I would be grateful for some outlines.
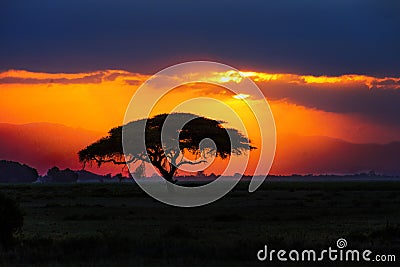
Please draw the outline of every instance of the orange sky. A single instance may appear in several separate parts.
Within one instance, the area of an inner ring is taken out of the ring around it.
[[[109,129],[122,124],[126,108],[132,96],[140,84],[146,80],[148,76],[120,70],[109,70],[86,73],[76,73],[72,74],[54,73],[56,74],[11,70],[0,73],[0,122],[19,124],[35,122],[46,122],[63,124],[68,126],[87,129],[106,133]],[[268,100],[275,119],[278,137],[294,134],[304,136],[324,136],[336,138],[355,143],[386,143],[400,139],[399,127],[373,120],[361,113],[353,112],[333,112],[300,104],[285,95],[277,96],[275,92],[283,86],[289,86],[303,90],[310,88],[332,92],[364,90],[400,90],[400,78],[378,78],[361,75],[347,75],[334,77],[271,73],[263,73],[252,71],[241,72],[255,81],[267,96],[269,91],[274,92],[274,97]],[[222,87],[209,84],[191,84],[177,88],[162,99],[154,109],[153,114],[168,112],[180,102],[196,97],[209,97],[220,100],[237,111],[245,122],[250,138],[257,145],[259,133],[255,130],[251,113],[241,99],[235,98],[233,94]],[[216,112],[217,106],[204,105],[201,100],[182,107],[177,111],[188,111],[214,117],[209,111]],[[216,73],[210,78],[210,82],[217,81],[225,83],[240,82],[241,78],[237,73]],[[231,126],[241,129],[233,117],[224,116],[225,112],[222,108],[220,112],[222,118]],[[249,96],[246,101],[258,101]],[[149,94],[156,93],[149,90]]]

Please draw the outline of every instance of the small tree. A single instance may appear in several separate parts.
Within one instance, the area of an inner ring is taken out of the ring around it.
[[[194,165],[206,162],[207,157],[214,155],[223,159],[228,157],[232,154],[240,155],[246,151],[256,148],[250,145],[250,140],[241,134],[238,130],[230,128],[225,128],[222,126],[223,122],[187,113],[174,113],[172,114],[161,114],[148,119],[137,120],[110,130],[108,136],[102,138],[79,152],[79,159],[83,164],[95,162],[100,166],[104,163],[109,162],[116,164],[124,164],[139,161],[150,163],[154,166],[167,181],[174,182],[173,177],[180,166],[185,165]],[[166,139],[162,140],[161,135],[164,123],[167,119],[173,127],[166,135]],[[125,160],[122,143],[122,135],[124,130],[124,136],[130,136],[126,143],[125,152],[127,155],[127,160]],[[184,155],[189,153],[201,158],[194,160],[188,160]],[[202,147],[199,147],[200,141],[208,139],[214,140],[215,146],[210,142],[203,142]],[[185,125],[182,129],[178,126]],[[175,140],[177,135],[179,140]]]

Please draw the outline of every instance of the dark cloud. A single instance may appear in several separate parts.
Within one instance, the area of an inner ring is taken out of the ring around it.
[[[102,82],[102,80],[105,74],[103,73],[97,73],[95,74],[89,74],[82,77],[76,78],[44,78],[46,79],[38,78],[34,78],[12,77],[6,77],[0,78],[0,84],[40,84],[47,83],[69,84],[92,83],[98,83]]]
[[[0,69],[20,68],[48,72],[78,72],[112,68],[144,73],[152,73],[171,64],[189,60],[217,60],[241,69],[255,69],[267,71],[335,75],[345,73],[363,73],[380,76],[398,76],[400,72],[400,9],[400,1],[339,0],[323,1],[257,1],[253,0],[243,1],[177,1],[82,1],[76,0],[48,1],[2,1],[0,8]]]
[[[142,81],[136,80],[132,80],[128,79],[124,81],[126,82],[125,83],[132,86],[138,86],[142,84]]]
[[[378,88],[395,89],[400,88],[400,80],[390,79],[386,79],[388,80],[380,81],[373,81],[372,83],[372,87],[374,88]]]
[[[117,78],[123,76],[121,77],[129,76],[129,73],[114,72],[104,77],[105,80],[109,81],[113,81],[117,79]]]
[[[38,74],[34,72],[20,71],[16,71],[12,70],[1,73],[0,84],[46,84],[50,83],[67,84],[77,84],[100,83],[104,81],[114,81],[118,78],[123,78],[128,84],[135,85],[140,84],[146,77],[145,75],[123,71],[115,70],[109,70],[99,71],[91,73],[86,73],[76,74],[80,76],[73,75],[67,74],[58,73],[55,78],[53,73],[42,73]]]
[[[359,115],[365,118],[382,124],[386,124],[394,126],[400,125],[400,89],[386,89],[370,88],[365,85],[343,85],[337,84],[333,85],[301,84],[292,84],[284,82],[274,81],[275,82],[259,83],[259,85],[267,99],[276,100],[280,100],[284,99],[292,103],[310,108],[336,113],[349,114],[354,114]]]

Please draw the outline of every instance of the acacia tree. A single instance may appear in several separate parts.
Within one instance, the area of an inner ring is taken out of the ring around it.
[[[237,130],[232,128],[224,128],[222,122],[188,113],[174,113],[170,114],[161,114],[148,119],[136,120],[125,125],[114,128],[109,131],[108,136],[102,138],[78,152],[80,162],[85,165],[95,163],[100,167],[104,163],[111,162],[115,164],[130,164],[138,161],[150,163],[158,170],[163,178],[170,182],[174,182],[173,178],[179,167],[186,164],[190,165],[194,165],[206,162],[207,158],[212,155],[224,159],[233,154],[240,155],[248,150],[255,149],[250,143],[250,140]],[[168,120],[169,130],[163,133],[163,138],[161,138],[164,124]],[[186,156],[188,154],[194,155],[197,159],[193,160],[188,160]],[[130,137],[124,139],[125,155],[123,150],[122,139],[122,135]],[[181,128],[182,122],[187,122]],[[210,142],[210,138],[214,143]]]

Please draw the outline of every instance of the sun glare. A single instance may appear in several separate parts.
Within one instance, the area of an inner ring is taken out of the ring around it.
[[[238,95],[234,95],[233,98],[238,99],[245,99],[249,97],[251,95],[245,94],[236,94]]]

